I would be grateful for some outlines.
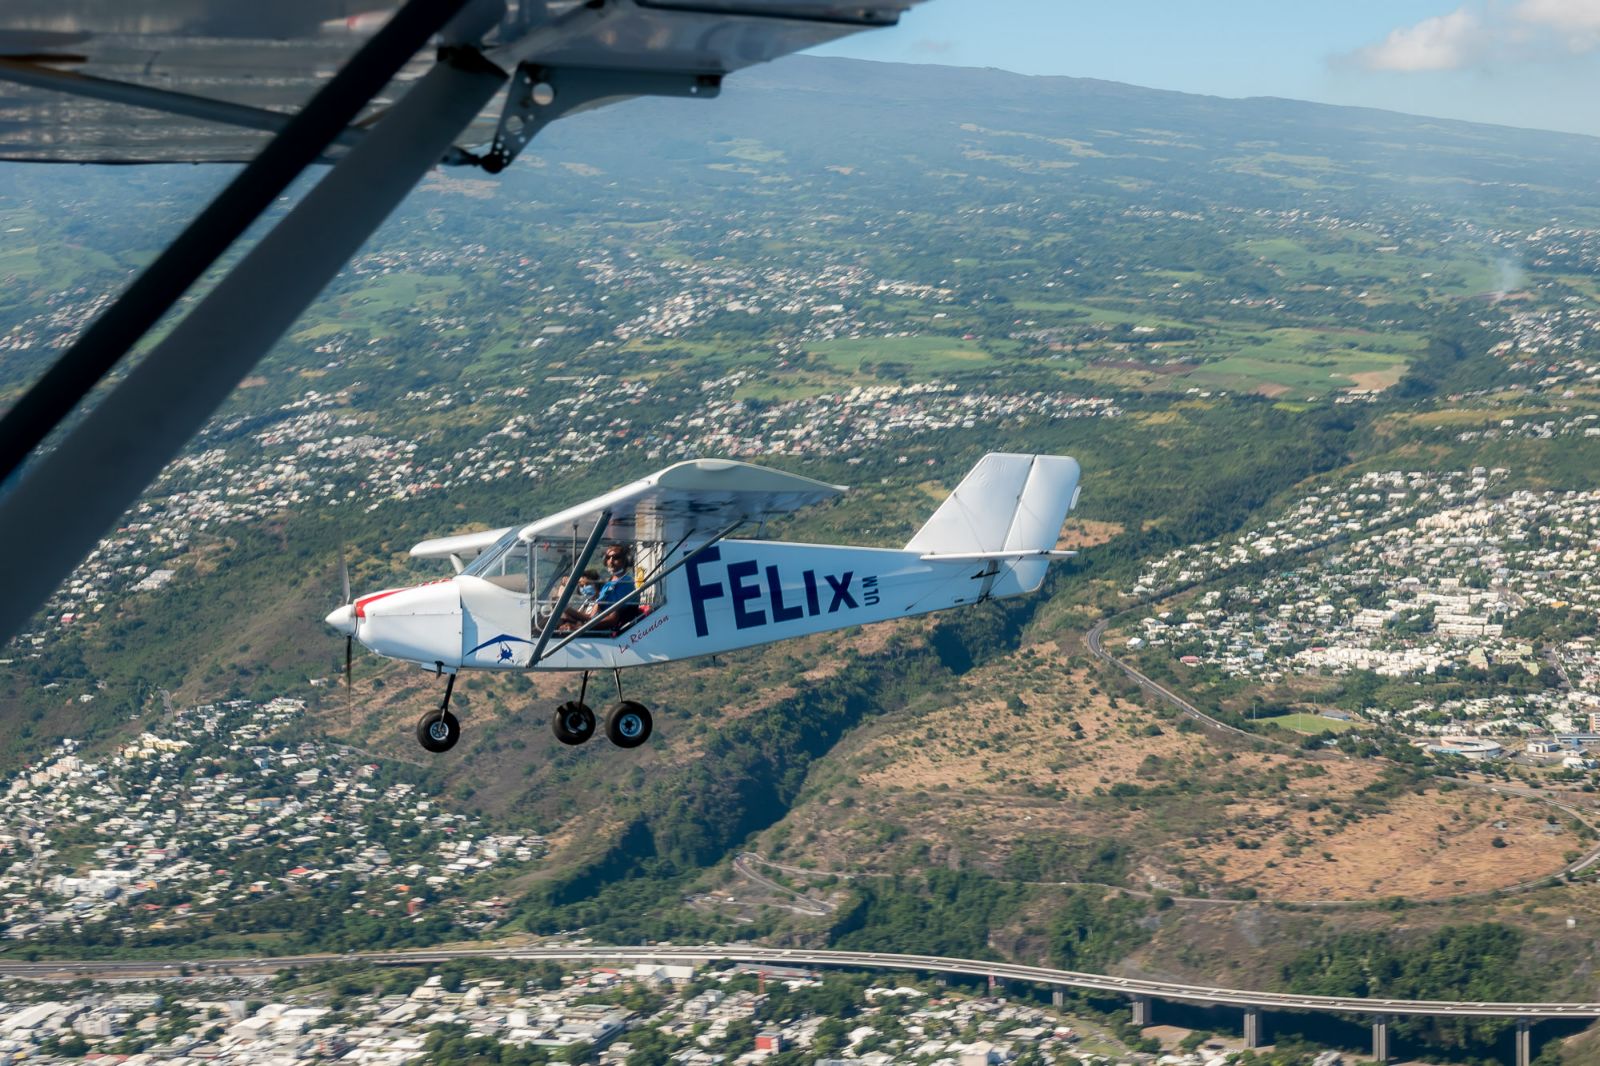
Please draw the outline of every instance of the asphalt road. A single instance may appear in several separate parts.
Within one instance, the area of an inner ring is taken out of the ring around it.
[[[1145,691],[1177,708],[1183,713],[1215,729],[1260,740],[1260,736],[1225,723],[1201,711],[1191,703],[1142,673],[1106,652],[1103,647],[1103,637],[1110,620],[1104,619],[1097,623],[1087,633],[1086,644],[1093,655],[1116,668]]]

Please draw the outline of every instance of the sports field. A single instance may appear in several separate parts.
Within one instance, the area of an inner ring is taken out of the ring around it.
[[[1261,720],[1297,732],[1309,734],[1322,733],[1341,733],[1356,727],[1358,723],[1302,712]]]

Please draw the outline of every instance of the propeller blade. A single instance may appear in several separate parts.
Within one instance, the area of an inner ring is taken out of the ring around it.
[[[351,588],[348,568],[347,566],[345,545],[341,544],[339,563],[343,598],[342,602],[347,604],[351,602]]]
[[[353,645],[354,639],[353,635],[347,637],[345,663],[345,683],[347,698],[347,713],[351,708],[353,697],[352,681],[353,661]]]

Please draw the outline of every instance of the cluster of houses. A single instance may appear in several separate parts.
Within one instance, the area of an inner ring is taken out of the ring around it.
[[[316,892],[354,881],[363,886],[349,906],[399,921],[418,918],[425,900],[460,893],[481,873],[522,868],[545,852],[545,840],[531,834],[487,832],[471,818],[444,810],[411,783],[380,784],[377,765],[331,745],[276,740],[305,710],[301,701],[282,698],[265,704],[235,701],[183,710],[102,761],[90,762],[67,740],[52,756],[0,783],[0,917],[6,938],[24,941],[110,919],[134,929],[204,921],[238,903]]]
[[[1161,597],[1181,588],[1213,579],[1248,564],[1293,557],[1342,541],[1355,540],[1418,515],[1473,502],[1503,482],[1509,471],[1478,467],[1469,472],[1407,471],[1375,471],[1364,473],[1343,484],[1324,486],[1290,505],[1277,516],[1226,540],[1178,548],[1148,563],[1131,590],[1132,596]]]
[[[701,973],[691,966],[642,964],[628,969],[604,967],[567,973],[557,981],[431,975],[410,990],[341,995],[335,1011],[326,983],[297,991],[280,980],[270,986],[271,1001],[261,1001],[262,986],[200,978],[166,982],[138,992],[13,985],[0,1001],[0,1055],[31,1061],[65,1061],[64,1054],[115,1054],[124,1066],[209,1063],[218,1066],[326,1059],[379,1066],[429,1060],[430,1037],[449,1034],[490,1039],[506,1046],[541,1048],[553,1059],[622,1066],[645,1036],[673,1047],[672,1061],[688,1066],[752,1066],[779,1052],[816,1050],[817,1066],[882,1066],[910,1060],[935,1066],[998,1066],[1032,1051],[1042,1061],[1100,1064],[1108,1060],[1081,1050],[1078,1033],[1059,1012],[991,996],[890,984],[860,989],[843,1034],[821,1047],[817,1034],[830,1019],[812,1012],[770,1023],[763,1020],[770,989],[803,990],[823,983],[818,974],[797,969],[761,973],[752,991],[751,968]],[[1203,1055],[1172,1057],[1174,1063],[1202,1063]]]
[[[578,265],[598,291],[636,290],[652,294],[630,316],[610,329],[619,342],[680,337],[723,315],[759,316],[763,323],[782,321],[787,342],[795,344],[865,336],[893,336],[904,324],[865,308],[890,297],[900,301],[919,301],[934,306],[951,304],[956,296],[951,288],[912,281],[880,278],[858,261],[798,265],[780,258],[754,265],[719,256],[703,259],[698,257],[648,258],[631,249],[614,253],[602,251],[579,258]]]
[[[1600,492],[1504,490],[1505,471],[1478,468],[1463,473],[1375,472],[1308,496],[1279,517],[1227,541],[1177,550],[1147,570],[1134,592],[1152,594],[1226,574],[1248,563],[1270,563],[1231,587],[1210,589],[1181,608],[1162,610],[1143,620],[1131,647],[1164,649],[1187,666],[1215,668],[1224,675],[1276,682],[1293,675],[1338,675],[1360,670],[1391,678],[1424,678],[1444,672],[1466,677],[1509,671],[1529,681],[1445,707],[1421,698],[1413,706],[1367,708],[1364,715],[1420,734],[1561,733],[1600,708],[1600,650],[1591,634],[1559,633],[1556,639],[1506,633],[1529,610],[1593,618],[1600,613],[1600,573],[1593,548],[1600,540]]]

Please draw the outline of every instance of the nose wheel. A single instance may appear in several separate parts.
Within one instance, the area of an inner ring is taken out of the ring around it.
[[[456,675],[451,673],[447,679],[443,699],[439,708],[425,712],[419,719],[417,725],[417,738],[422,747],[432,753],[443,753],[453,748],[460,738],[461,731],[459,720],[448,710]]]
[[[432,753],[441,753],[451,750],[459,740],[461,731],[459,721],[455,715],[447,710],[429,710],[422,715],[417,724],[417,738],[422,747]]]

